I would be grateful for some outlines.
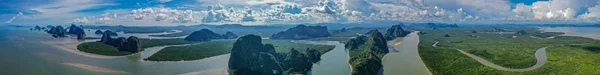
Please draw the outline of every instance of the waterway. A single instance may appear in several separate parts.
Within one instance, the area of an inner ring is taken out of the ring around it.
[[[425,65],[418,53],[419,36],[417,33],[419,32],[413,32],[405,37],[396,39],[388,42],[389,47],[391,51],[389,52],[391,53],[386,54],[383,59],[383,75],[396,75],[400,74],[405,75],[429,75],[431,74]]]

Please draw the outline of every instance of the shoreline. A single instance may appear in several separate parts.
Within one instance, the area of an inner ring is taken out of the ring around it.
[[[190,72],[179,74],[177,75],[229,75],[228,71],[227,73],[227,68],[219,68],[215,69],[203,70]]]
[[[418,46],[420,42],[419,31],[415,31],[404,37],[399,37],[387,43],[390,48],[396,50],[400,50],[396,48],[404,49],[404,50],[398,52],[400,53],[389,53],[385,55],[382,59],[382,63],[384,63],[383,60],[384,62],[387,56],[387,60],[391,61],[395,61],[392,59],[403,59],[403,62],[396,62],[396,64],[401,63],[403,63],[415,65],[422,65],[421,67],[417,66],[412,66],[412,68],[411,69],[401,68],[402,72],[406,71],[407,73],[405,74],[414,74],[418,75],[421,74],[425,75],[425,74],[429,75],[433,75],[427,66],[427,64],[425,64],[419,53],[419,51]],[[396,55],[408,55],[402,53],[410,53],[409,56],[403,56],[400,58],[393,58],[394,56],[399,57]],[[388,69],[395,69],[389,67],[397,67],[399,66],[387,65]],[[409,63],[411,62],[406,62],[407,60],[416,61],[422,61],[420,62],[415,62]],[[412,47],[414,47],[415,50],[414,51],[415,55],[411,55],[413,50]],[[410,46],[413,45],[413,40],[417,40],[416,41],[414,45],[414,46]],[[392,73],[396,73],[394,72],[389,71],[387,72],[388,74]],[[416,68],[420,68],[419,70],[415,70]],[[423,72],[415,72],[417,71],[425,71]],[[409,49],[405,49],[403,48],[411,48]],[[404,58],[406,57],[412,57],[410,58]],[[385,69],[385,63],[383,67]],[[384,71],[384,73],[386,73],[385,70]],[[390,62],[387,63],[390,64]],[[417,64],[420,63],[422,64]]]
[[[87,70],[96,72],[111,73],[115,73],[122,74],[120,73],[130,74],[126,72],[125,71],[115,70],[114,70],[106,68],[99,67],[85,64],[77,63],[60,63],[67,66],[69,66],[79,68]]]
[[[61,43],[54,42],[50,41],[40,41],[43,43],[48,45],[52,45],[52,46],[60,49],[61,50],[72,53],[88,57],[104,59],[110,59],[124,57],[128,56],[130,55],[120,56],[109,56],[96,54],[84,52],[77,49],[77,47],[80,43],[81,44],[85,42],[78,42],[80,41],[75,42]],[[135,53],[133,54],[129,54],[132,55],[137,54]]]
[[[424,60],[422,59],[421,56],[419,52],[419,51],[418,47],[419,49],[418,45],[420,44],[420,37],[418,33],[421,31],[416,31],[415,34],[417,35],[414,35],[418,37],[416,38],[418,41],[416,45],[417,47],[416,46],[417,50],[417,52],[416,50],[419,60],[422,61]],[[425,65],[428,65],[423,62],[423,66],[425,66],[425,68],[429,74],[429,75],[433,75],[433,73],[428,69],[430,68]]]
[[[223,54],[209,57],[201,59],[192,60],[188,60],[174,61],[154,61],[141,59],[140,61],[145,62],[191,62],[201,60],[208,59],[217,58],[215,57],[227,56],[231,54],[229,53],[225,54]]]
[[[578,32],[568,31],[563,31],[565,30],[559,31],[550,31],[546,29],[548,27],[537,27],[538,29],[538,31],[545,32],[558,32],[565,33],[558,36],[565,36],[580,37],[587,38],[596,40],[600,40],[600,35],[593,35],[595,34],[590,35],[576,34],[574,34]],[[560,27],[563,28],[570,28],[568,27]],[[552,28],[555,29],[561,29],[559,28]]]

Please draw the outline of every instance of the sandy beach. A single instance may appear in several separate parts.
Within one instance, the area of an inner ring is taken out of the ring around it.
[[[79,68],[87,70],[96,72],[111,73],[127,73],[127,72],[116,70],[109,69],[95,66],[87,65],[88,64],[73,63],[60,63],[64,65],[65,65]]]
[[[108,56],[95,54],[89,53],[84,52],[77,50],[77,46],[82,43],[84,42],[69,42],[65,43],[61,42],[43,41],[42,42],[42,43],[55,46],[56,47],[61,49],[59,50],[61,50],[73,53],[84,56],[88,57],[104,59],[110,59],[115,58],[124,57],[126,56]]]
[[[216,68],[218,69],[214,69],[199,71],[192,72],[181,74],[178,75],[228,75],[227,69],[225,68]]]

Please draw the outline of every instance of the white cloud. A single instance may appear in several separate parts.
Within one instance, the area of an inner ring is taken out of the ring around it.
[[[158,2],[163,3],[170,2],[174,0],[158,0]]]
[[[24,13],[20,12],[19,13],[15,15],[15,16],[8,20],[3,23],[12,23],[12,21],[16,19],[18,17],[22,16],[23,14]]]
[[[299,23],[346,22],[356,22],[386,20],[412,22],[436,22],[459,23],[483,23],[520,21],[543,22],[547,21],[560,22],[569,21],[578,22],[582,21],[597,22],[600,17],[600,1],[596,0],[563,0],[541,1],[536,2],[531,5],[527,5],[520,3],[515,5],[506,0],[197,0],[203,8],[194,10],[184,10],[176,8],[164,7],[152,7],[135,9],[127,12],[114,13],[114,15],[118,14],[118,16],[81,16],[73,21],[77,23],[106,24],[126,24],[130,22],[138,22],[162,24],[173,24],[177,25],[186,24],[213,23],[240,23],[245,24],[249,23],[256,24],[289,23]]]

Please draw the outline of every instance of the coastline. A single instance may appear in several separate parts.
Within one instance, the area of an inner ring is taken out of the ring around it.
[[[421,56],[419,52],[419,48],[418,50],[419,47],[418,46],[420,42],[420,37],[418,33],[421,31],[416,31],[415,34],[417,35],[414,35],[418,37],[416,39],[418,40],[417,45],[416,49],[417,47],[417,52],[416,50],[419,60],[422,61],[424,60],[422,59]],[[428,64],[423,63],[423,65],[429,74],[429,75],[433,75],[433,74],[429,69],[429,67],[425,66]]]
[[[600,35],[596,34],[575,34],[578,33],[573,31],[567,30],[564,29],[570,28],[568,27],[564,27],[556,28],[548,29],[548,27],[537,27],[538,29],[538,31],[545,32],[561,32],[565,34],[559,35],[560,36],[568,36],[579,37],[588,38],[596,40],[600,40]],[[551,31],[554,29],[561,29],[563,30]],[[570,27],[571,28],[572,28],[574,27]]]
[[[88,57],[104,59],[111,59],[115,58],[126,57],[124,56],[111,56],[101,55],[79,51],[77,48],[78,45],[83,43],[85,42],[75,42],[61,43],[49,41],[40,41],[45,44],[52,45],[52,46],[60,49],[61,50],[69,52],[80,55]],[[129,54],[132,55],[136,54],[135,53],[133,54]],[[129,55],[128,55],[125,56],[129,56]]]
[[[174,61],[158,61],[144,60],[146,58],[144,58],[139,61],[148,62],[191,62],[199,60],[210,59],[211,59],[224,56],[228,56],[231,54],[229,53],[225,54],[223,54],[209,57],[201,59],[192,60],[188,60]]]
[[[204,70],[191,72],[180,74],[177,75],[229,75],[228,71],[227,73],[227,68],[216,68],[218,69],[214,69]]]
[[[427,66],[423,61],[419,53],[418,45],[420,42],[419,31],[415,31],[404,37],[399,37],[393,40],[387,42],[389,48],[394,50],[398,50],[398,52],[394,53],[389,53],[385,55],[382,59],[383,66],[384,70],[383,74],[395,74],[400,73],[412,75],[433,75],[430,71]],[[385,69],[395,70],[393,71],[385,71]]]
[[[114,70],[106,68],[99,67],[85,64],[77,63],[60,63],[67,66],[70,66],[83,69],[96,72],[111,73],[115,73],[119,74],[123,73],[126,74],[130,74],[124,71]]]

